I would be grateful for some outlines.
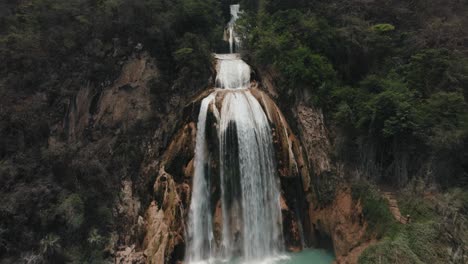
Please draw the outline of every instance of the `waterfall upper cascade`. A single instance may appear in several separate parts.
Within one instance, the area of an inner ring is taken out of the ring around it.
[[[234,4],[236,5],[231,5],[230,8],[231,19],[228,24],[224,35],[224,40],[229,41],[230,53],[234,53],[241,46],[241,42],[239,37],[236,32],[235,29],[236,22],[239,17],[240,11],[240,5],[238,4]]]
[[[232,89],[247,88],[250,83],[250,76],[251,70],[249,66],[240,58],[239,54],[218,54],[215,56],[218,61],[217,68],[216,86],[220,88],[227,89]]]

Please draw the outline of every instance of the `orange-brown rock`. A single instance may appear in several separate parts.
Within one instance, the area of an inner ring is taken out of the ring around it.
[[[222,212],[221,201],[219,200],[216,205],[213,222],[213,229],[215,240],[219,243],[221,242],[222,236],[222,228],[223,223],[222,218]]]
[[[179,191],[184,191],[185,188],[177,188],[177,184],[171,175],[161,169],[154,185],[155,200],[152,201],[150,206],[147,211],[146,216],[146,227],[147,233],[143,242],[144,253],[147,258],[147,263],[154,264],[165,263],[171,256],[174,251],[175,247],[183,243],[184,225],[184,221],[185,215],[180,197]]]
[[[159,74],[154,62],[148,55],[137,57],[134,58],[124,65],[120,78],[112,85],[110,89],[105,89],[100,96],[94,121],[96,126],[104,126],[109,128],[113,128],[118,126],[125,129],[136,122],[140,120],[148,119],[151,112],[150,92],[147,86],[147,82]]]
[[[165,261],[165,254],[168,249],[169,229],[168,220],[165,216],[165,212],[163,210],[159,209],[155,201],[153,201],[148,209],[145,217],[147,222],[147,233],[145,238],[144,245],[143,245],[145,249],[144,253],[147,258],[147,263],[155,264],[164,263]]]
[[[338,191],[334,200],[331,204],[324,208],[316,208],[310,204],[309,211],[310,223],[315,230],[323,236],[328,236],[332,239],[335,254],[337,258],[335,263],[357,263],[357,259],[362,251],[365,249],[365,245],[369,242],[366,234],[367,226],[362,213],[362,208],[359,201],[353,201],[350,188],[343,188]]]
[[[331,145],[328,136],[328,132],[326,128],[322,111],[313,107],[305,105],[304,103],[299,103],[295,109],[296,120],[298,121],[300,137],[303,146],[307,155],[310,166],[315,175],[320,175],[325,172],[331,171],[331,163],[330,159]]]
[[[281,177],[293,177],[301,175],[305,181],[304,184],[305,188],[309,186],[308,177],[309,174],[308,167],[304,160],[302,150],[298,140],[292,131],[281,111],[272,99],[264,92],[258,89],[251,89],[251,92],[256,98],[262,106],[272,126],[272,133],[275,146],[275,152],[279,166],[278,170]]]
[[[332,204],[323,208],[317,207],[312,190],[314,177],[323,176],[333,169],[330,158],[331,146],[321,111],[301,103],[292,110],[297,120],[300,140],[295,136],[280,109],[266,92],[254,87],[249,90],[259,102],[264,110],[271,125],[275,151],[281,183],[282,194],[280,202],[283,215],[283,225],[286,247],[292,251],[300,250],[303,246],[304,239],[308,240],[321,233],[330,237],[333,243],[338,263],[355,263],[359,255],[365,248],[366,242],[365,237],[366,225],[363,221],[362,210],[359,203],[353,202],[349,189],[341,189]],[[147,233],[143,247],[149,263],[181,261],[180,256],[174,258],[174,251],[184,246],[185,223],[190,202],[191,190],[191,178],[194,172],[193,163],[196,132],[196,119],[201,100],[214,90],[195,97],[185,108],[186,114],[180,130],[176,134],[164,154],[160,164],[153,164],[153,169],[159,169],[154,186],[154,199],[147,213]],[[213,175],[217,175],[217,152],[218,146],[216,130],[219,114],[225,94],[233,91],[217,90],[217,95],[214,104],[209,106],[207,125],[208,146],[214,157],[210,165]],[[213,187],[212,192],[214,198],[213,219],[215,240],[219,242],[222,230],[222,214],[219,190]],[[240,228],[239,219],[231,219],[233,232]],[[219,185],[219,179],[214,176],[214,186]],[[296,215],[299,210],[303,215]]]
[[[190,122],[182,127],[176,135],[169,145],[169,146],[164,154],[162,159],[161,166],[166,170],[172,175],[174,176],[177,182],[181,182],[186,177],[191,177],[193,172],[193,163],[191,164],[194,154],[195,143],[196,133],[196,126],[194,122]]]

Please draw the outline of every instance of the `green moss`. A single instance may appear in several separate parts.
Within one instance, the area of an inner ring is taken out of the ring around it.
[[[339,183],[339,179],[335,173],[331,172],[332,173],[327,173],[317,176],[314,180],[313,184],[315,193],[315,196],[320,204],[324,206],[330,205],[334,200],[336,195],[336,187]]]

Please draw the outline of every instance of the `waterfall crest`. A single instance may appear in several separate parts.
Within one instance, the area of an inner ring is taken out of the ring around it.
[[[225,33],[224,40],[229,41],[230,53],[233,53],[239,49],[241,45],[240,39],[236,32],[235,33],[235,28],[236,22],[239,17],[240,10],[240,6],[239,4],[235,4],[230,6],[230,10],[231,18],[229,22],[225,31]]]

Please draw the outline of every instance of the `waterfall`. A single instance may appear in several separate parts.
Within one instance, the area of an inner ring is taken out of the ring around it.
[[[224,99],[221,111],[220,130],[220,156],[222,192],[223,220],[223,239],[222,243],[225,255],[229,258],[239,253],[246,260],[254,260],[272,256],[281,251],[283,246],[282,237],[280,199],[274,157],[271,129],[266,116],[261,106],[248,90],[234,91],[227,93]],[[236,221],[240,222],[241,226],[236,223],[231,223],[233,216],[237,217]]]
[[[202,100],[198,119],[195,151],[192,199],[190,206],[187,238],[190,242],[187,248],[186,254],[188,262],[199,261],[205,259],[210,256],[212,252],[213,238],[210,198],[210,189],[209,168],[208,170],[210,156],[208,152],[206,138],[206,122],[208,111],[208,107],[215,97],[214,92]]]
[[[271,128],[267,117],[261,105],[248,89],[223,90],[224,97],[220,113],[215,112],[218,122],[220,183],[222,214],[222,222],[221,241],[216,243],[213,233],[213,220],[211,201],[212,197],[210,192],[212,188],[209,167],[211,155],[208,151],[206,135],[207,117],[210,104],[214,109],[217,90],[202,100],[198,117],[194,168],[193,189],[188,222],[186,261],[190,263],[217,263],[216,259],[230,260],[239,258],[246,262],[261,260],[276,256],[283,251],[282,224],[280,201],[279,179],[276,172],[275,158]]]
[[[218,54],[215,56],[218,60],[217,71],[218,73],[216,79],[216,86],[220,88],[226,89],[230,89],[247,88],[250,83],[250,76],[251,70],[249,66],[242,60],[238,54]]]
[[[240,46],[240,39],[237,35],[235,31],[235,28],[236,22],[239,17],[240,9],[240,4],[230,5],[230,10],[231,18],[227,26],[226,32],[227,36],[224,38],[229,42],[230,52],[230,53],[234,53]]]
[[[260,104],[249,90],[251,68],[236,54],[232,54],[234,46],[238,47],[234,30],[235,22],[238,17],[239,5],[231,5],[232,18],[228,25],[231,54],[216,54],[217,63],[216,90],[202,101],[198,118],[194,164],[193,188],[188,223],[186,258],[187,263],[215,263],[236,259],[246,263],[253,261],[269,259],[276,256],[283,251],[282,222],[279,183],[275,161],[272,133],[268,118]],[[206,136],[207,116],[211,105],[217,120],[219,151],[219,186],[211,186],[212,182],[209,167],[211,155],[208,150]],[[219,242],[214,239],[212,201],[212,189],[220,189],[222,218]],[[218,111],[218,92],[222,102]]]

